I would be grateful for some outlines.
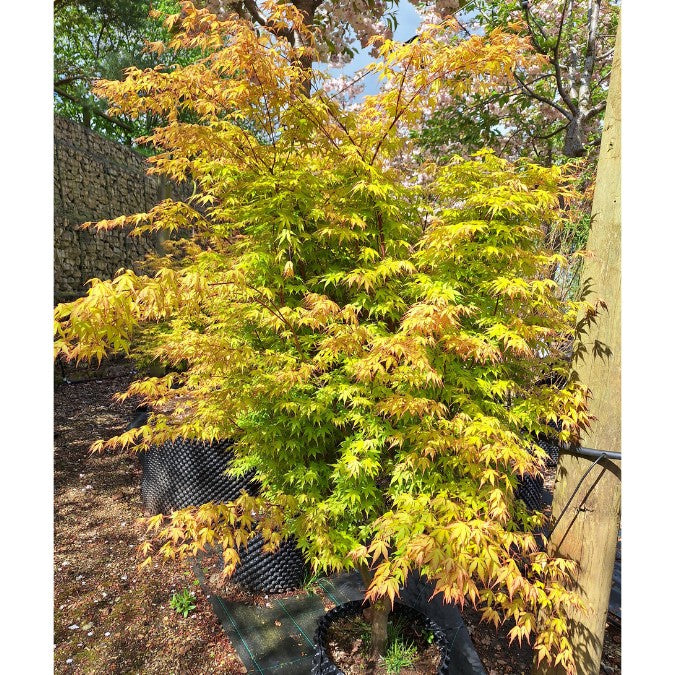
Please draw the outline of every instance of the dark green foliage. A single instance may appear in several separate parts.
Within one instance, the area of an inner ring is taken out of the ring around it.
[[[152,68],[160,62],[157,55],[145,51],[145,41],[167,39],[169,34],[159,21],[149,16],[151,8],[163,13],[176,12],[178,7],[178,0],[86,0],[82,2],[63,0],[54,3],[54,109],[56,113],[79,122],[107,137],[130,145],[136,137],[146,134],[163,121],[157,115],[147,114],[135,120],[125,116],[114,118],[106,114],[107,103],[90,91],[96,79],[121,79],[127,67]]]

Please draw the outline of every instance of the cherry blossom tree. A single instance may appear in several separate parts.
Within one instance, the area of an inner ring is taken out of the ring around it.
[[[319,38],[317,42],[318,56],[321,60],[340,63],[352,57],[355,52],[355,43],[359,43],[361,47],[366,47],[370,38],[376,35],[390,36],[397,24],[396,14],[400,0],[353,0],[349,2],[343,2],[339,0],[292,0],[291,4],[295,5],[304,15],[306,25],[319,29]],[[271,28],[262,0],[206,0],[206,6],[209,10],[222,17],[234,12],[260,26]],[[467,4],[466,0],[411,0],[411,4],[423,13],[432,10],[437,17],[445,18],[457,11]],[[302,36],[298,33],[294,35],[285,35],[295,46],[299,45]]]
[[[470,152],[488,144],[508,156],[529,155],[546,164],[571,157],[592,156],[599,145],[615,39],[619,6],[615,0],[550,0],[507,2],[488,0],[474,0],[465,4],[461,19],[465,34],[489,32],[498,26],[512,25],[529,39],[533,52],[542,57],[538,62],[530,60],[528,67],[516,69],[514,86],[490,92],[486,97],[473,92],[456,98],[428,124],[421,136],[424,145],[438,154],[451,154],[458,151]]]

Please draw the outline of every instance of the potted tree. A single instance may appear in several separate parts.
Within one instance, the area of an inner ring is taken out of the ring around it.
[[[433,111],[444,93],[510,78],[515,62],[528,52],[520,37],[501,31],[453,44],[451,24],[430,26],[411,44],[377,41],[380,59],[369,68],[384,80],[383,92],[348,106],[322,88],[318,72],[306,96],[313,36],[293,5],[268,4],[268,28],[256,30],[236,16],[222,21],[184,2],[180,14],[167,19],[174,32],[169,45],[152,45],[156,50],[202,50],[202,57],[185,66],[128,71],[124,82],[99,82],[97,93],[109,100],[111,114],[161,113],[168,121],[143,140],[155,148],[151,171],[175,180],[194,180],[194,195],[184,203],[167,199],[148,212],[97,223],[99,229],[132,224],[134,232],[192,230],[159,264],[154,277],[123,271],[110,281],[94,280],[86,297],[56,308],[56,352],[72,359],[96,357],[114,350],[142,349],[150,357],[184,365],[182,372],[135,382],[126,393],[174,414],[155,413],[150,423],[97,446],[144,446],[181,437],[235,440],[231,470],[238,476],[256,468],[261,490],[225,504],[208,504],[150,518],[144,553],[168,557],[191,554],[213,541],[222,544],[225,574],[235,573],[241,547],[258,534],[269,551],[293,536],[316,573],[358,569],[366,585],[373,660],[386,650],[388,615],[411,571],[421,573],[447,601],[480,605],[487,621],[515,620],[512,637],[536,637],[533,645],[540,657],[570,663],[564,607],[580,602],[564,585],[572,564],[539,551],[535,534],[543,519],[514,496],[518,476],[538,470],[545,455],[532,439],[555,429],[558,440],[569,441],[586,422],[584,389],[570,380],[562,389],[546,385],[541,373],[565,370],[557,345],[569,336],[575,310],[562,302],[547,271],[562,259],[543,247],[543,232],[562,225],[571,197],[565,169],[504,160],[487,151],[440,166],[417,163],[411,130]]]

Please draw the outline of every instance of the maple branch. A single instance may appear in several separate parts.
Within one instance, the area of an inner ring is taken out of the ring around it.
[[[397,94],[395,109],[395,117],[397,116],[404,86],[408,70],[409,70],[412,60],[412,53],[411,53],[402,75],[400,85]]]
[[[257,154],[254,147],[252,144],[251,139],[247,133],[243,133],[243,137],[252,155],[255,159],[258,164],[263,166],[271,175],[274,175],[273,169]]]
[[[316,118],[313,114],[313,110],[309,106],[305,105],[307,100],[305,97],[300,97],[296,100],[296,104],[300,109],[304,109],[303,113],[316,125],[318,129],[339,152],[340,146],[324,126],[321,121]],[[359,146],[355,144],[351,138],[350,139],[361,157],[365,162],[365,159],[359,150]],[[331,117],[339,124],[339,121],[331,113]],[[330,109],[326,101],[326,107],[330,114]],[[343,127],[342,127],[345,131],[347,130]]]
[[[360,158],[365,162],[365,157],[359,145],[355,141],[352,137],[348,129],[344,123],[338,117],[333,109],[330,105],[330,99],[326,100],[320,95],[320,97],[324,101],[326,105],[326,109],[331,117],[335,122],[343,131],[356,150]]]
[[[401,99],[404,85],[406,80],[406,76],[412,62],[412,53],[411,51],[408,61],[402,74],[396,101],[395,113],[390,124],[378,142],[370,162],[371,167],[373,165],[381,147],[384,141],[397,123],[399,119],[407,108],[418,95],[421,91],[421,88],[416,91],[406,105],[399,111],[399,106]]]
[[[262,93],[262,98],[268,123],[269,123],[269,136],[271,140],[272,144],[276,152],[276,143],[274,137],[274,125],[271,112],[269,108],[267,97],[267,93],[261,85]],[[251,66],[253,70],[254,75],[258,81],[262,83],[262,81],[259,77],[256,70],[255,66],[252,62]]]
[[[292,325],[283,315],[273,301],[268,300],[269,304],[264,301],[266,300],[258,299],[254,302],[256,302],[269,311],[286,325],[287,328],[291,331],[296,349],[302,360],[307,362],[307,358],[300,345],[298,336]],[[247,284],[246,286],[257,293],[264,298],[264,296],[261,291]]]
[[[386,247],[384,237],[383,225],[383,221],[382,214],[379,208],[376,211],[377,224],[378,238],[381,258],[384,260],[386,256]]]
[[[293,326],[283,315],[279,309],[272,300],[267,299],[261,291],[248,283],[244,283],[243,286],[258,294],[263,299],[257,298],[251,298],[252,300],[266,309],[282,322],[292,333],[296,349],[302,361],[307,361],[307,357],[299,342],[298,336]],[[226,281],[222,282],[212,282],[208,284],[211,286],[224,286],[228,285],[235,286],[241,286],[237,282],[231,281]]]

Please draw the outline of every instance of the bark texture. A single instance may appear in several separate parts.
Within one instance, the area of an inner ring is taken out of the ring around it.
[[[385,656],[387,648],[387,627],[389,615],[392,609],[392,604],[388,598],[382,598],[365,609],[363,613],[364,617],[371,625],[371,644],[370,657],[376,661]],[[365,588],[369,587],[373,579],[373,575],[367,565],[360,564],[358,568]]]
[[[381,599],[372,605],[369,609],[369,618],[371,625],[371,650],[370,657],[376,661],[385,656],[387,648],[387,626],[390,609],[390,603],[385,599]]]

